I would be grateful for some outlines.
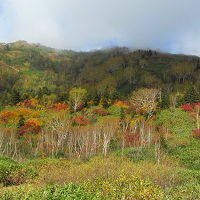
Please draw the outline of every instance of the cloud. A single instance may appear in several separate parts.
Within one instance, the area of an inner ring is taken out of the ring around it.
[[[200,55],[200,11],[199,13],[200,4],[200,0],[103,0],[1,0],[0,9],[0,41],[13,41],[21,39],[54,47],[77,50],[101,48],[112,45],[125,46],[132,48],[150,48],[177,53],[193,54]]]

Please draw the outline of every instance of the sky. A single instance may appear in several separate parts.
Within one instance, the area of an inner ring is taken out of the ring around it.
[[[133,49],[153,49],[173,53],[191,54],[200,56],[200,0],[0,0],[0,42],[13,42],[19,40],[25,40],[32,43],[39,43],[48,46],[61,49],[70,49],[78,51],[85,51],[110,47],[115,46],[126,46]]]

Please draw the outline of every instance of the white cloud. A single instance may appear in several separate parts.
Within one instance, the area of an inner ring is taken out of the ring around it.
[[[200,55],[200,48],[198,44],[200,41],[199,32],[200,34],[200,11],[199,13],[200,4],[200,0],[109,0],[1,0],[3,7],[3,13],[1,13],[0,26],[0,40],[12,41],[21,39],[33,42],[39,42],[46,45],[59,48],[64,48],[78,50],[83,49],[103,47],[110,44],[113,44],[135,48],[151,48],[180,53],[196,54]]]

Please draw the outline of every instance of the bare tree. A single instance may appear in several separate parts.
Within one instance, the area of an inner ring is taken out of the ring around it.
[[[144,88],[133,92],[131,98],[130,97],[130,102],[137,110],[148,114],[148,117],[151,117],[155,111],[157,107],[158,101],[158,99],[160,92],[158,89],[152,89]]]
[[[74,111],[75,112],[76,112],[78,107],[83,103],[83,99],[84,99],[87,93],[88,92],[84,89],[78,88],[72,88],[69,93],[69,102],[72,107]]]

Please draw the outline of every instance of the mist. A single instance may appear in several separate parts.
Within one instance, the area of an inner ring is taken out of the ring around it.
[[[0,0],[0,42],[12,42],[18,40],[25,40],[29,42],[38,43],[52,47],[63,49],[82,50],[88,50],[97,49],[115,46],[126,46],[135,49],[139,48],[144,49],[148,48],[175,53],[182,53],[187,54],[200,55],[200,1],[198,0],[104,0],[13,0]]]

